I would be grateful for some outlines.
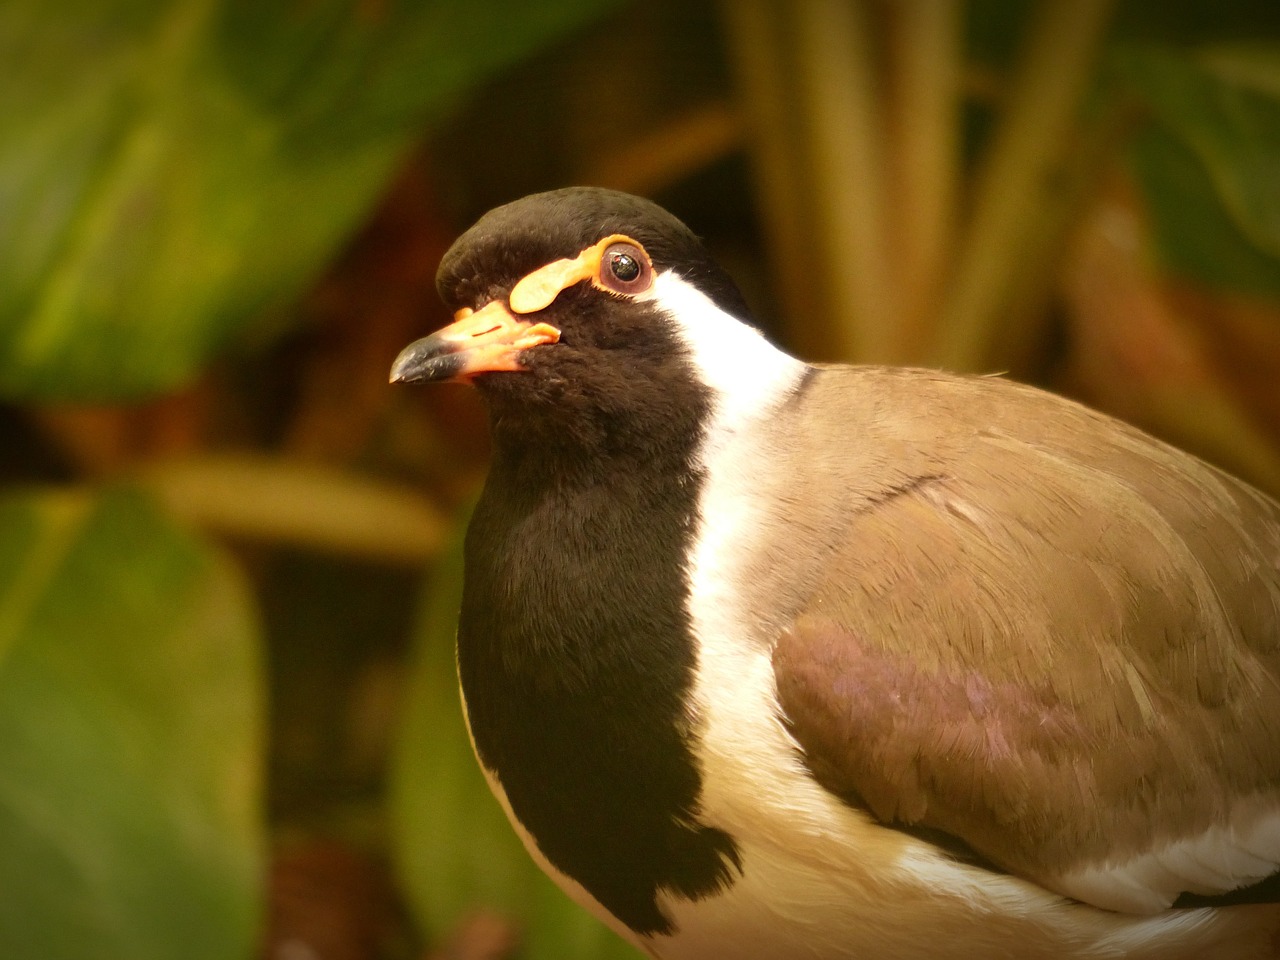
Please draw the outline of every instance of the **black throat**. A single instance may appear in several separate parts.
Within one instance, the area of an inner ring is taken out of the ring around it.
[[[458,662],[471,730],[481,760],[500,782],[515,814],[553,865],[580,883],[616,917],[640,934],[671,933],[672,923],[655,902],[660,889],[694,900],[732,884],[738,860],[733,840],[720,830],[696,825],[701,776],[695,757],[696,719],[689,701],[696,655],[686,604],[685,557],[694,536],[701,478],[694,461],[709,400],[705,388],[687,381],[666,385],[652,407],[640,397],[630,409],[559,411],[577,420],[571,430],[553,428],[537,411],[496,393],[490,396],[496,450],[491,472],[467,533],[464,595],[458,637]]]

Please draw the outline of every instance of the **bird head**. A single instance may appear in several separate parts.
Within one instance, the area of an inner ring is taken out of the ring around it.
[[[539,394],[562,395],[571,380],[581,389],[606,386],[608,381],[664,380],[689,350],[678,321],[691,322],[690,306],[742,319],[748,312],[736,287],[711,259],[696,236],[679,220],[648,200],[600,188],[570,188],[532,195],[490,211],[455,242],[440,263],[437,289],[456,319],[451,325],[406,347],[393,363],[392,382],[466,381],[491,394],[517,393],[527,402]]]

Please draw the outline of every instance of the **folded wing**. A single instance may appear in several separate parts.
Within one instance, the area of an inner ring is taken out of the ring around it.
[[[1262,494],[1174,449],[1058,398],[997,381],[967,381],[885,373],[876,388],[884,400],[852,441],[895,446],[910,463],[913,450],[929,450],[911,470],[874,490],[861,454],[850,522],[823,560],[821,576],[773,651],[780,710],[821,783],[889,824],[947,835],[991,864],[1097,906],[1132,912],[1159,911],[1184,894],[1217,895],[1256,884],[1280,870],[1280,507]],[[894,390],[907,402],[939,415],[894,416]],[[821,386],[807,402],[822,405]]]

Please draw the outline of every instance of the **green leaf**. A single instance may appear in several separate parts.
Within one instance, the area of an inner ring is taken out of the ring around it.
[[[1122,78],[1148,103],[1156,121],[1154,129],[1136,141],[1135,164],[1153,212],[1161,248],[1171,267],[1216,284],[1266,293],[1280,293],[1280,146],[1280,45],[1221,46],[1194,58],[1155,47],[1129,47],[1119,56]]]
[[[179,385],[266,312],[291,302],[367,210],[414,138],[465,88],[605,8],[585,0],[520,3],[510,0],[256,2],[249,0],[8,1],[0,9],[0,244],[0,394],[21,398],[107,400],[141,395]]]
[[[1141,131],[1132,144],[1130,159],[1142,187],[1155,229],[1155,238],[1163,264],[1173,272],[1205,282],[1216,288],[1270,296],[1280,295],[1280,263],[1257,248],[1228,215],[1203,165],[1184,144],[1159,127]]]
[[[1204,48],[1197,58],[1209,73],[1222,81],[1244,89],[1251,89],[1275,101],[1280,101],[1280,43],[1252,41],[1229,44],[1218,44]]]
[[[461,709],[455,665],[454,639],[461,592],[461,540],[461,536],[435,573],[420,621],[405,714],[396,744],[390,780],[393,851],[400,880],[414,914],[429,936],[443,938],[470,910],[489,909],[517,921],[523,930],[522,960],[639,960],[636,951],[566,897],[533,863],[491,793],[470,746]]]
[[[0,956],[48,960],[225,960],[253,955],[261,901],[262,843],[261,815],[262,681],[254,624],[244,586],[222,557],[177,528],[140,494],[117,490],[96,498],[69,494],[10,494],[0,499],[0,891]]]

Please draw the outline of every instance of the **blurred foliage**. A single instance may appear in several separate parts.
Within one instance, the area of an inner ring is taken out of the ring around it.
[[[263,338],[262,312],[291,303],[365,213],[426,123],[465,88],[591,14],[593,5],[577,0],[527,5],[512,0],[362,3],[345,0],[270,4],[200,0],[47,3],[11,0],[0,7],[0,61],[6,65],[0,107],[0,390],[12,398],[101,400],[132,397],[180,385],[237,337]]]
[[[1151,111],[1155,123],[1136,140],[1134,158],[1152,210],[1161,251],[1171,269],[1220,287],[1272,295],[1280,294],[1280,178],[1274,175],[1280,168],[1280,44],[1216,45],[1193,59],[1162,48],[1124,49],[1117,56],[1121,77]]]
[[[454,517],[470,501],[485,458],[483,414],[463,391],[388,391],[386,366],[403,343],[444,319],[430,286],[446,243],[484,208],[524,192],[582,181],[649,193],[687,220],[739,277],[770,333],[809,358],[929,363],[1012,374],[1076,394],[1280,491],[1280,6],[1260,0],[905,0],[899,4],[834,0],[655,0],[607,9],[581,0],[295,0],[273,5],[241,0],[0,1],[0,431],[0,469],[11,484],[0,505],[0,956],[65,958],[283,955],[298,942],[329,958],[436,956],[573,960],[635,953],[567,900],[526,856],[472,758],[456,694],[451,641],[461,572]]]
[[[223,556],[178,527],[137,492],[109,490],[100,494],[8,493],[0,504],[0,763],[0,956],[74,960],[155,960],[178,957],[217,959],[246,955],[257,934],[262,905],[261,756],[263,729],[259,638],[250,600],[239,572]]]

